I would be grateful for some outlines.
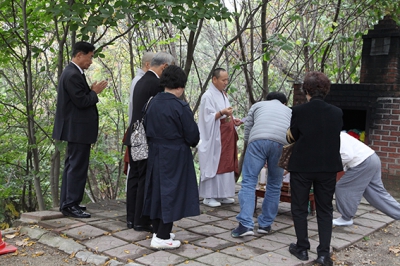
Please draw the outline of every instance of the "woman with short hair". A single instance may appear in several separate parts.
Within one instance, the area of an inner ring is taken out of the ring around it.
[[[187,79],[185,73],[179,66],[171,65],[164,70],[160,78],[160,85],[165,88],[163,92],[156,95],[151,101],[145,115],[144,124],[148,140],[149,150],[145,190],[145,198],[143,214],[151,217],[153,228],[153,235],[150,246],[157,249],[171,249],[178,248],[181,244],[179,240],[174,240],[175,235],[171,233],[173,222],[185,217],[200,215],[198,189],[191,148],[196,146],[199,141],[199,131],[189,104],[178,98],[183,94]]]

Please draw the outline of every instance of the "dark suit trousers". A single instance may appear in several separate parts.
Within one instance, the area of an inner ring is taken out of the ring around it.
[[[68,142],[67,151],[65,162],[64,170],[62,178],[62,182],[60,200],[60,210],[69,207],[80,204],[83,198],[85,185],[86,184],[88,168],[89,164],[90,152],[91,144],[87,144]]]
[[[295,230],[297,238],[297,246],[300,251],[310,249],[310,244],[308,238],[308,226],[307,222],[309,194],[312,184],[313,186],[316,206],[319,241],[319,245],[317,249],[318,256],[329,256],[332,231],[333,208],[332,203],[336,182],[336,173],[307,173],[291,172],[290,180],[291,194],[291,211],[294,223]]]
[[[127,222],[132,222],[135,226],[140,225],[150,225],[150,220],[149,216],[142,216],[143,205],[144,203],[145,184],[146,176],[147,160],[133,161],[130,151],[130,146],[129,148],[129,158],[130,168],[128,176],[127,185],[126,205],[127,207]]]

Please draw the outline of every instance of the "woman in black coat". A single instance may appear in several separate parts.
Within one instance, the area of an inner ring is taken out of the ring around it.
[[[189,104],[179,99],[183,92],[187,79],[183,70],[179,67],[171,65],[164,70],[160,78],[160,85],[165,88],[164,92],[157,94],[151,101],[145,115],[144,124],[149,146],[149,153],[147,167],[144,208],[142,214],[150,216],[152,222],[154,234],[150,246],[159,249],[171,249],[180,247],[180,240],[174,240],[175,235],[171,233],[173,222],[185,217],[199,215],[199,197],[192,153],[190,147],[195,147],[199,141],[199,131]]]
[[[310,247],[307,229],[308,202],[311,186],[313,186],[316,205],[319,240],[319,245],[317,249],[318,259],[314,262],[324,265],[333,265],[330,255],[330,245],[332,230],[333,207],[332,202],[336,181],[336,175],[342,168],[340,153],[340,132],[342,128],[342,110],[323,101],[330,89],[330,81],[322,72],[308,72],[304,80],[303,89],[309,103],[293,106],[290,130],[295,140],[295,144],[289,161],[288,170],[291,174],[290,182],[291,190],[291,210],[297,239],[297,243],[290,244],[289,252],[301,260],[309,260],[307,251]]]

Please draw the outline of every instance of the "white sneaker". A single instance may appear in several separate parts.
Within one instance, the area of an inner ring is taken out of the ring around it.
[[[217,201],[223,204],[231,204],[235,202],[234,198],[218,198]]]
[[[173,241],[175,238],[175,234],[174,233],[170,233],[170,237]],[[156,233],[153,233],[153,237],[156,237]]]
[[[169,239],[166,240],[158,238],[154,233],[151,242],[150,247],[158,249],[175,249],[180,247],[181,243],[179,240],[175,240]]]
[[[344,220],[341,216],[340,218],[334,219],[333,220],[333,225],[336,226],[348,226],[353,224],[353,219],[348,220],[350,221]]]
[[[221,203],[216,200],[213,198],[206,198],[203,200],[203,204],[211,207],[216,207],[221,206]]]

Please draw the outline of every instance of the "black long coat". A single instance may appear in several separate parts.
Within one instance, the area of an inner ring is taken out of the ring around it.
[[[342,109],[325,102],[319,97],[312,97],[310,102],[292,107],[292,115],[290,127],[292,134],[296,141],[289,162],[288,171],[292,172],[337,172],[342,171],[342,164],[340,154],[340,133],[343,124],[342,117]]]
[[[69,63],[62,72],[58,86],[57,105],[54,125],[52,137],[57,140],[61,140],[84,144],[91,144],[96,142],[98,134],[98,122],[99,124],[98,111],[96,105],[98,101],[97,94],[91,90],[80,70],[73,63]]]
[[[200,215],[198,189],[192,154],[190,147],[195,147],[199,141],[199,131],[191,110],[188,104],[169,93],[159,93],[152,100],[147,111],[144,122],[148,139],[149,149],[149,156],[147,162],[147,169],[143,215],[148,215],[152,219],[160,219],[165,223],[169,223],[190,216]]]

